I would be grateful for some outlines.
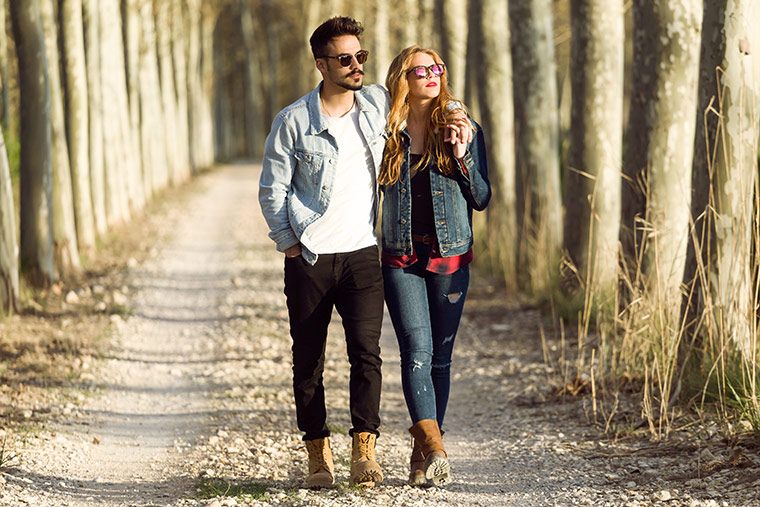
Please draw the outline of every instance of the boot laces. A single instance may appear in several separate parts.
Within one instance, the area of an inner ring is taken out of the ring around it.
[[[358,439],[359,441],[359,450],[362,457],[369,459],[371,455],[372,448],[371,447],[371,435],[367,435],[367,437],[363,438],[360,435]]]

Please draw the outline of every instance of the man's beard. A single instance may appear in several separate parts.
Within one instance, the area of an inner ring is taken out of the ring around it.
[[[363,78],[358,84],[351,82],[346,82],[342,81],[337,84],[347,90],[356,91],[360,90],[363,86]],[[363,76],[364,72],[362,71],[358,71],[346,77],[350,78],[356,75]]]

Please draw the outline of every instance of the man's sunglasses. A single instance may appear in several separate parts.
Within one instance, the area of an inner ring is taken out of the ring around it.
[[[407,72],[407,75],[413,72],[415,76],[420,79],[430,77],[431,74],[436,77],[441,77],[445,72],[445,65],[441,63],[442,64],[433,64],[429,66],[418,66],[414,67]]]
[[[335,56],[323,55],[322,58],[329,58],[336,59],[342,67],[349,67],[354,56],[359,64],[364,64],[368,57],[368,50],[361,50],[353,55],[347,54],[342,54]]]

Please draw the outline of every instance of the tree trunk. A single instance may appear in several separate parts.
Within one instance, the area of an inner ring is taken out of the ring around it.
[[[138,85],[140,100],[141,119],[139,132],[143,170],[143,182],[146,196],[150,196],[154,192],[165,187],[169,180],[165,135],[162,104],[159,92],[160,87],[159,80],[158,60],[156,54],[156,37],[154,21],[153,2],[143,2],[140,6],[140,57],[138,73]]]
[[[552,12],[549,0],[511,0],[509,6],[512,49],[517,160],[516,164],[518,229],[521,235],[519,242],[519,270],[530,278],[520,282],[536,293],[548,289],[557,271],[562,243],[562,208],[560,184],[557,96],[552,24]]]
[[[202,98],[200,102],[200,130],[202,153],[205,167],[211,166],[215,160],[215,139],[213,110],[214,96],[214,64],[215,56],[213,47],[214,35],[214,28],[218,16],[212,0],[204,0],[202,8],[203,14],[201,18],[201,64],[200,71],[202,87]]]
[[[403,23],[402,32],[403,36],[402,43],[402,47],[405,48],[416,44],[425,47],[429,47],[429,41],[424,40],[420,31],[422,22],[420,12],[423,7],[418,0],[404,0],[404,5],[406,17]],[[384,83],[385,74],[379,82]]]
[[[61,75],[59,66],[58,29],[54,4],[57,0],[42,0],[40,4],[45,37],[50,96],[50,114],[52,138],[52,202],[54,257],[58,273],[64,277],[81,269],[76,233],[69,153],[67,144]]]
[[[133,155],[129,177],[130,183],[130,201],[134,210],[141,210],[150,197],[149,189],[151,185],[146,180],[146,175],[150,174],[145,165],[145,158],[142,152],[140,106],[141,108],[140,86],[140,51],[141,37],[140,14],[140,0],[123,0],[124,46],[125,52],[126,89],[128,108],[127,129],[130,133],[130,150]]]
[[[7,315],[17,310],[17,303],[19,294],[18,261],[19,251],[16,238],[16,222],[12,188],[6,148],[2,131],[0,129],[0,317]]]
[[[467,3],[455,0],[436,0],[436,7],[434,15],[441,38],[441,55],[447,68],[448,76],[448,84],[454,96],[464,97],[465,87],[467,40]]]
[[[61,4],[62,16],[62,27],[65,56],[66,95],[66,118],[72,182],[73,199],[78,243],[81,249],[94,249],[96,234],[93,213],[90,180],[89,157],[89,135],[88,92],[87,85],[82,10],[82,0],[63,0]]]
[[[84,23],[85,29],[85,47],[88,99],[89,135],[89,154],[90,182],[93,210],[96,232],[102,235],[108,229],[105,204],[105,179],[103,127],[104,121],[103,101],[101,75],[102,70],[101,59],[101,43],[100,4],[99,0],[83,0]]]
[[[267,114],[265,124],[270,125],[278,111],[282,108],[279,97],[280,84],[280,56],[279,31],[276,23],[266,23],[266,37],[268,52],[267,73],[265,74],[269,81],[265,85],[268,91],[267,95]],[[265,19],[271,19],[275,11],[275,5],[273,0],[263,0],[263,11]]]
[[[245,59],[246,83],[246,115],[247,151],[249,156],[261,157],[267,132],[267,128],[264,122],[264,103],[262,95],[262,84],[260,80],[260,75],[257,56],[260,52],[256,39],[254,24],[254,17],[249,1],[243,0],[241,7],[241,29],[247,55]]]
[[[180,181],[187,181],[191,176],[191,168],[189,152],[189,120],[187,86],[185,86],[187,79],[186,39],[188,33],[186,29],[186,17],[183,11],[182,0],[173,0],[172,5],[171,25],[172,41],[172,51],[174,66],[174,88],[176,104],[176,117],[179,175]]]
[[[0,104],[0,123],[7,132],[10,125],[10,109],[9,80],[9,60],[8,41],[6,31],[6,1],[0,1],[0,95],[0,100],[3,104]]]
[[[43,286],[55,281],[53,254],[52,197],[52,138],[50,116],[50,93],[44,35],[39,0],[31,0],[24,2],[11,2],[10,7],[19,68],[21,132],[20,169],[20,262],[33,285]]]
[[[622,132],[624,23],[622,2],[609,3],[605,0],[575,0],[571,4],[572,41],[571,56],[572,104],[568,171],[565,177],[565,200],[566,210],[564,236],[565,248],[587,288],[596,296],[609,297],[615,294],[617,283],[618,247],[621,201]]]
[[[640,267],[653,302],[663,310],[664,326],[677,325],[680,300],[680,286],[684,272],[689,223],[691,192],[691,176],[697,88],[699,65],[699,45],[702,14],[701,2],[690,0],[676,4],[666,4],[649,0],[634,3],[634,64],[635,74],[624,160],[624,173],[627,181],[636,184],[631,191],[624,191],[621,231],[626,258],[630,260],[642,254],[643,263]]]
[[[388,68],[392,58],[390,54],[389,10],[389,0],[376,0],[376,14],[374,26],[372,28],[372,32],[374,36],[374,52],[372,59],[374,70],[374,79],[370,76],[371,82],[384,83]]]
[[[760,5],[750,0],[710,0],[705,3],[703,41],[711,40],[711,45],[703,50],[703,68],[700,95],[701,112],[708,111],[697,118],[697,126],[705,123],[706,131],[698,132],[693,173],[695,187],[702,189],[710,183],[712,199],[706,202],[706,192],[700,190],[699,201],[692,206],[695,213],[700,205],[709,215],[709,257],[705,257],[707,281],[713,328],[708,330],[713,336],[733,340],[742,352],[751,355],[755,326],[757,298],[753,285],[753,251],[757,256],[757,235],[755,214],[757,210],[756,192],[758,140],[758,114],[760,110],[760,34],[751,23],[760,17]]]
[[[163,112],[163,127],[165,132],[170,134],[165,137],[170,184],[175,184],[181,181],[179,147],[177,138],[176,111],[175,89],[171,55],[170,4],[165,0],[154,2],[155,28],[157,39],[157,52],[159,67],[160,93]]]
[[[499,262],[508,290],[516,290],[517,235],[515,173],[514,112],[512,89],[512,63],[509,37],[508,0],[472,0],[474,18],[478,23],[471,31],[481,33],[480,50],[475,61],[489,62],[490,71],[482,75],[478,81],[478,93],[481,104],[481,122],[485,133],[488,156],[489,175],[493,191],[493,196],[487,212],[487,228],[490,245],[495,245],[490,257]]]

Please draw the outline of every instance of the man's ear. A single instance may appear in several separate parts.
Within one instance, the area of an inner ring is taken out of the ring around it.
[[[317,58],[315,61],[316,68],[321,72],[327,72],[327,69],[325,60],[321,58]]]

